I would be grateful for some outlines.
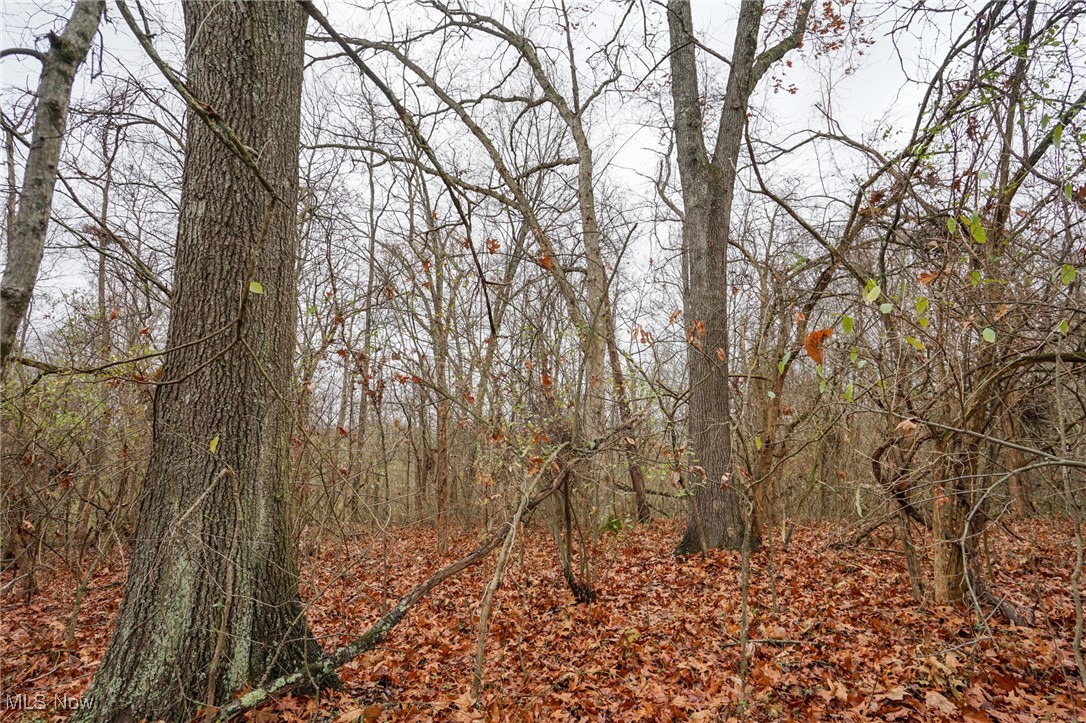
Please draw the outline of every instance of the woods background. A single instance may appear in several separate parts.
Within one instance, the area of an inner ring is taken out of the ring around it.
[[[452,561],[466,538],[500,554],[474,613],[482,662],[490,607],[520,522],[549,540],[547,558],[577,603],[608,596],[610,538],[653,520],[676,521],[652,539],[658,553],[741,550],[742,676],[746,686],[751,555],[768,576],[798,530],[825,529],[827,558],[883,540],[904,566],[904,593],[920,604],[968,605],[978,630],[995,620],[1038,627],[1039,605],[1001,577],[991,540],[1012,536],[1026,557],[1051,520],[1063,537],[1055,585],[1073,605],[1048,635],[1073,656],[1068,686],[1086,675],[1082,655],[1083,473],[1086,468],[1086,316],[1080,272],[1086,262],[1086,145],[1081,3],[993,1],[944,10],[893,2],[601,3],[446,4],[438,0],[317,7],[309,3],[235,4],[217,14],[202,4],[111,4],[77,3],[93,19],[56,150],[55,194],[33,208],[43,110],[53,49],[69,7],[8,7],[3,104],[6,174],[5,366],[2,387],[4,606],[27,604],[57,579],[72,593],[60,626],[69,649],[101,575],[131,571],[117,630],[143,630],[169,608],[188,621],[165,646],[191,662],[185,704],[156,698],[151,664],[108,653],[103,669],[131,674],[98,682],[95,716],[222,707],[234,692],[323,661],[322,676],[347,661],[315,648],[298,595],[297,570],[363,538],[379,546],[432,533],[433,559]],[[12,260],[38,234],[46,253],[24,324]],[[263,621],[257,593],[270,579],[294,607]],[[218,650],[217,638],[279,641],[263,653]],[[387,579],[389,560],[373,552],[358,580]],[[472,696],[484,685],[481,661],[473,672]],[[212,630],[194,644],[186,629]]]

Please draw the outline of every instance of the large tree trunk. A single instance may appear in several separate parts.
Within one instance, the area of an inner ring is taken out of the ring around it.
[[[305,13],[293,3],[230,3],[190,2],[185,4],[189,88],[259,153],[259,167],[280,198],[272,205],[256,174],[229,151],[198,118],[190,114],[176,258],[175,287],[166,361],[155,401],[153,450],[143,492],[126,589],[109,646],[77,718],[81,720],[192,719],[201,707],[224,704],[238,690],[315,660],[321,652],[308,630],[298,590],[294,551],[289,531],[288,409],[296,316],[295,211]]]
[[[71,90],[76,72],[84,60],[97,29],[105,4],[104,0],[78,0],[70,20],[60,35],[49,33],[50,49],[41,57],[42,69],[38,89],[38,100],[32,137],[17,214],[8,239],[7,261],[0,286],[0,367],[6,361],[14,346],[19,327],[26,312],[37,277],[43,253],[57,171],[69,109]]]

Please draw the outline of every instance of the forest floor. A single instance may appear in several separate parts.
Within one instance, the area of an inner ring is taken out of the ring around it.
[[[576,605],[558,570],[550,534],[536,524],[518,539],[492,613],[483,691],[478,702],[470,698],[479,598],[493,571],[494,556],[436,590],[414,609],[382,645],[341,669],[344,688],[316,698],[291,695],[249,715],[258,721],[489,720],[738,720],[743,706],[749,720],[928,720],[1009,721],[1072,720],[1086,713],[1072,652],[1074,616],[1068,579],[1074,564],[1073,536],[1065,523],[1034,520],[991,529],[985,566],[994,593],[1009,598],[1033,623],[1019,628],[1003,620],[978,618],[972,610],[919,604],[912,599],[903,556],[888,530],[870,537],[862,548],[828,548],[845,533],[828,527],[797,527],[787,549],[752,555],[749,667],[744,690],[740,675],[741,598],[739,553],[719,552],[679,559],[670,553],[680,530],[673,521],[600,535],[597,601]],[[64,645],[76,588],[71,576],[57,572],[29,604],[5,597],[0,625],[0,719],[62,720],[63,710],[34,715],[11,708],[17,694],[40,695],[49,707],[79,698],[101,657],[122,590],[120,561],[93,577],[71,646]],[[400,593],[478,543],[478,533],[459,532],[441,557],[433,530],[408,529],[314,548],[301,559],[303,598],[311,602],[310,621],[325,648],[341,644],[366,628]]]

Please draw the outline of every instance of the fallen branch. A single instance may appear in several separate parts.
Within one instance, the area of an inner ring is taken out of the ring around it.
[[[480,562],[505,541],[514,528],[515,519],[504,524],[468,555],[445,567],[418,584],[400,598],[395,605],[364,633],[345,645],[327,654],[309,667],[279,678],[264,687],[249,692],[220,709],[217,720],[223,722],[267,701],[274,695],[280,695],[311,686],[312,681],[321,682],[329,678],[335,670],[381,643],[402,620],[413,606],[440,584]],[[520,513],[521,520],[558,490],[570,461],[562,464],[549,485],[529,500]],[[535,485],[567,445],[563,443],[555,448],[547,461],[533,479],[531,485]]]

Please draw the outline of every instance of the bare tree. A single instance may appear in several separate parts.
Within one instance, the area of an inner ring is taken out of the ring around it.
[[[758,48],[763,2],[746,2],[741,5],[725,95],[723,99],[713,154],[709,154],[703,131],[702,93],[698,81],[695,37],[689,0],[670,0],[667,11],[670,34],[670,60],[677,156],[682,188],[684,264],[689,280],[683,296],[688,339],[689,425],[694,466],[687,484],[690,496],[688,522],[677,552],[686,553],[718,547],[741,549],[745,529],[740,481],[732,475],[729,400],[728,288],[727,261],[740,151],[751,93],[769,68],[802,42],[813,1],[807,0],[799,7],[793,31],[781,41],[759,53]]]
[[[8,242],[7,262],[0,284],[0,368],[6,362],[15,344],[20,324],[26,313],[37,277],[44,249],[59,161],[68,116],[72,86],[77,70],[86,57],[105,6],[104,0],[78,0],[69,21],[60,35],[49,33],[50,49],[43,54],[28,50],[4,50],[3,55],[24,53],[37,57],[42,65],[33,133],[28,154],[17,214]]]

